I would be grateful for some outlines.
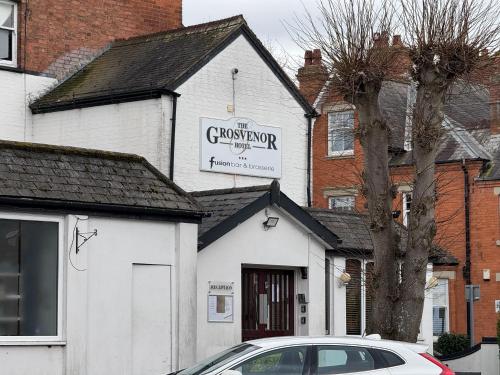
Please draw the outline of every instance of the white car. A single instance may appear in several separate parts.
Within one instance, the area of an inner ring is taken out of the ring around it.
[[[376,334],[366,338],[350,337],[281,337],[249,341],[226,350],[205,360],[190,368],[174,373],[180,375],[318,375],[343,374],[384,375],[454,375],[454,372],[427,353],[428,346],[424,345],[382,340]]]

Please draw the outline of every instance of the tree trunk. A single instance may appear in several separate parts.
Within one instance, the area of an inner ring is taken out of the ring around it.
[[[429,257],[436,231],[435,214],[436,189],[435,170],[435,161],[439,144],[442,134],[443,111],[444,97],[446,86],[435,71],[433,66],[421,72],[421,79],[418,84],[416,102],[413,114],[412,134],[413,140],[413,152],[415,180],[413,185],[412,200],[408,226],[408,242],[402,258],[401,269],[401,297],[395,307],[395,325],[397,332],[393,339],[412,342],[416,342],[419,334],[419,327],[415,322],[421,322],[425,295],[426,271]]]
[[[397,266],[398,240],[395,234],[392,212],[393,190],[390,177],[388,148],[390,135],[387,124],[381,114],[378,102],[378,90],[374,95],[366,95],[362,98],[355,101],[359,118],[359,137],[364,153],[363,193],[367,199],[369,216],[369,225],[374,247],[374,267],[372,277],[372,292],[373,301],[371,317],[368,317],[367,331],[380,334],[385,338],[391,338],[393,334],[393,307],[397,290]]]

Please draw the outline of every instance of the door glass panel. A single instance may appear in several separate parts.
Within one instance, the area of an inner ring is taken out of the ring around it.
[[[317,351],[318,359],[318,375],[341,374],[354,373],[375,370],[375,362],[372,356],[366,348],[345,346],[319,346]]]
[[[302,375],[303,373],[306,360],[307,347],[289,347],[265,353],[248,360],[232,369],[239,372],[243,375],[257,374],[262,375]]]

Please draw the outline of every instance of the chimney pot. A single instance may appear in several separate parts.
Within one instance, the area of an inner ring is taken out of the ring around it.
[[[393,46],[402,46],[402,42],[401,35],[394,35],[393,38]]]
[[[312,62],[313,54],[311,50],[307,50],[305,51],[304,60],[304,66],[308,66],[312,65]]]
[[[322,54],[320,49],[315,49],[312,53],[312,65],[318,65],[318,66],[322,64]]]

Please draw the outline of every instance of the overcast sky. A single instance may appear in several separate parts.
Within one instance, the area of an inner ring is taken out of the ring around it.
[[[184,25],[188,26],[194,24],[206,22],[241,14],[245,17],[249,25],[265,45],[271,44],[277,46],[281,46],[294,56],[302,55],[302,51],[296,46],[289,36],[283,25],[283,21],[293,21],[294,13],[299,15],[304,13],[303,4],[315,10],[315,0],[183,0],[183,19]]]

